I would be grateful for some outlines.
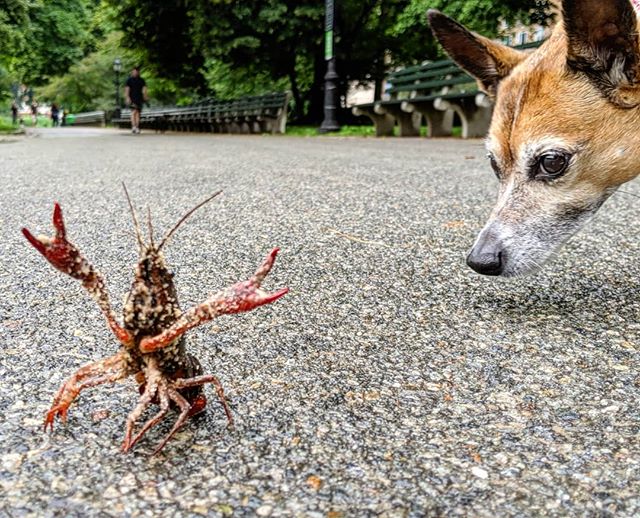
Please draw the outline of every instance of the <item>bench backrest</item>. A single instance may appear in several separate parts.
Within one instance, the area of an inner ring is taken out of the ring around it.
[[[243,116],[276,115],[278,111],[286,109],[285,105],[288,101],[288,94],[284,92],[252,96],[248,96],[227,100],[209,98],[200,100],[191,105],[179,107],[163,107],[151,108],[142,111],[141,118],[146,119],[166,118],[189,121],[207,118],[227,118]],[[131,110],[126,109],[121,111],[119,120],[127,120],[130,116]]]
[[[388,86],[386,91],[392,98],[399,99],[416,95],[429,95],[439,91],[455,89],[465,90],[469,88],[475,88],[476,81],[451,60],[446,59],[403,68],[389,75],[387,79]],[[542,40],[513,47],[522,50],[536,48],[542,45]]]

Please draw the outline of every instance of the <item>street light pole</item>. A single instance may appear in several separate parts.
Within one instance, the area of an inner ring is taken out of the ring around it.
[[[120,58],[116,58],[113,63],[113,69],[115,73],[115,92],[116,112],[119,117],[121,107],[120,94],[120,73],[122,69],[122,63]]]
[[[336,117],[338,106],[338,99],[337,84],[339,77],[336,71],[336,67],[334,51],[334,35],[335,19],[334,21],[335,9],[334,0],[325,0],[325,59],[327,63],[327,71],[324,77],[325,81],[324,104],[324,119],[319,130],[321,133],[325,133],[340,130],[340,126]]]

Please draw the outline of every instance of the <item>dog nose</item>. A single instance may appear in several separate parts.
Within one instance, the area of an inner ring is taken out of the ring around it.
[[[484,236],[481,235],[479,240],[470,252],[467,258],[467,262],[468,266],[478,273],[489,276],[498,276],[503,273],[505,264],[506,254],[501,242],[493,234],[488,234]]]

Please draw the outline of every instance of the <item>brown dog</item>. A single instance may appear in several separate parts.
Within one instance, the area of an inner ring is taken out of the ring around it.
[[[480,87],[496,100],[487,144],[491,165],[500,182],[499,199],[489,219],[468,256],[467,263],[477,272],[487,275],[516,276],[536,271],[591,217],[617,188],[640,174],[640,54],[637,17],[631,0],[563,0],[562,21],[556,25],[550,38],[535,52],[523,53],[473,33],[438,11],[429,11],[429,21],[436,37],[455,61],[478,80]]]

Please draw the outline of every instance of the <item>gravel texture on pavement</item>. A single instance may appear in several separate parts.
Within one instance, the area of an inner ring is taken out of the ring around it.
[[[480,141],[145,134],[135,136],[115,131],[57,129],[0,143],[0,481],[0,516],[293,516],[338,518],[352,516],[629,516],[640,516],[640,229],[629,222],[640,220],[637,197],[618,193],[540,275],[507,281],[479,277],[464,265],[465,254],[492,207],[497,188]],[[265,288],[291,287],[291,293],[274,304],[246,314],[223,317],[188,334],[189,350],[224,384],[237,425],[231,430],[210,386],[206,416],[189,421],[158,456],[148,456],[176,419],[174,413],[127,454],[120,453],[126,417],[138,398],[134,380],[87,390],[70,410],[68,423],[44,434],[41,421],[59,385],[80,366],[114,353],[118,347],[96,306],[78,282],[55,271],[21,236],[20,227],[50,235],[53,200],[62,203],[69,237],[105,276],[118,314],[138,255],[121,181],[141,211],[150,205],[157,234],[165,232],[194,204],[222,187],[224,195],[194,215],[165,248],[184,310],[213,292],[250,275],[273,245],[283,249]]]

